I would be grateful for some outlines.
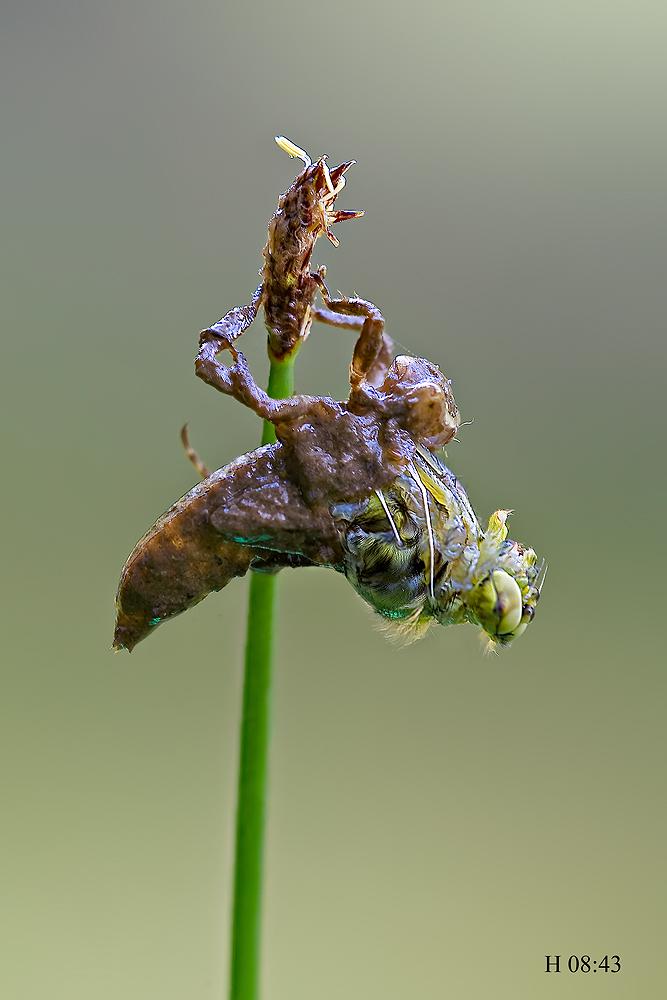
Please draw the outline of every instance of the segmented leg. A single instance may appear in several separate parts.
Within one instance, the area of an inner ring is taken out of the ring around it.
[[[181,429],[180,436],[187,458],[193,465],[202,479],[210,477],[211,471],[202,460],[199,455],[192,447],[189,440],[188,429],[188,425],[186,422]]]
[[[245,355],[211,329],[203,331],[200,335],[200,348],[195,361],[195,370],[198,377],[219,391],[231,396],[248,407],[261,418],[276,424],[294,419],[308,412],[321,403],[321,397],[297,395],[281,400],[275,400],[257,385],[251,373]],[[217,360],[218,352],[229,349],[234,362],[228,367]]]
[[[216,323],[204,332],[213,334],[230,345],[249,327],[256,317],[263,295],[264,287],[263,283],[258,286],[249,304],[232,308]]]
[[[356,297],[335,299],[330,297],[323,281],[319,281],[326,308],[313,310],[313,318],[328,325],[343,329],[359,330],[359,336],[354,349],[350,370],[350,383],[353,389],[364,381],[376,386],[381,385],[393,358],[393,342],[384,330],[384,319],[379,309],[372,303]]]

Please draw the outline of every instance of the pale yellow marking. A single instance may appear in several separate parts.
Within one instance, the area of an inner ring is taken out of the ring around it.
[[[434,591],[434,568],[435,550],[433,533],[430,512],[428,504],[428,493],[413,463],[411,463],[408,467],[422,495],[427,531],[430,557],[429,574],[429,590],[432,601],[435,602]]]
[[[276,136],[275,140],[279,147],[292,158],[300,158],[304,163],[306,167],[312,166],[312,160],[308,154],[302,149],[285,136]],[[330,179],[328,184],[331,184]]]
[[[376,494],[382,506],[386,516],[390,524],[398,545],[402,548],[403,543],[383,494],[382,491],[376,490]]]

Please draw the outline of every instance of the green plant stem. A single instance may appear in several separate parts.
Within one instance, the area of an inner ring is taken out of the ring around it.
[[[232,931],[230,1000],[257,1000],[259,994],[261,913],[264,834],[267,791],[267,768],[270,727],[270,702],[276,586],[276,575],[251,572],[247,624],[238,788]],[[284,398],[292,394],[294,356],[285,361],[271,360],[268,393],[274,398]],[[274,426],[264,421],[262,445],[276,441]]]

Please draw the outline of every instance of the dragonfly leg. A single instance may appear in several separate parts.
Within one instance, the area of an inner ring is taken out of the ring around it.
[[[393,359],[393,343],[384,330],[384,319],[375,305],[359,298],[332,299],[323,281],[315,275],[327,308],[314,311],[314,318],[335,327],[360,330],[350,369],[350,402],[355,409],[375,411],[381,418],[393,418],[419,443],[430,450],[436,450],[452,439],[459,425],[459,415],[449,381],[437,367],[424,359],[402,356]]]
[[[200,348],[194,364],[197,376],[217,390],[231,396],[251,409],[261,418],[275,424],[288,422],[308,412],[320,404],[321,397],[302,395],[295,395],[282,400],[273,400],[256,382],[251,374],[246,357],[229,342],[211,329],[203,331],[200,335]],[[223,365],[216,356],[225,348],[231,353],[233,361],[231,365]]]
[[[353,389],[364,381],[376,386],[381,384],[391,363],[393,355],[393,342],[384,329],[385,322],[381,312],[373,303],[357,297],[332,299],[323,281],[319,282],[326,308],[313,310],[313,317],[322,323],[342,329],[359,330],[359,336],[354,349],[350,370],[350,382]],[[319,277],[314,275],[315,281]]]
[[[211,471],[203,461],[196,450],[192,448],[189,438],[188,429],[188,425],[186,422],[181,429],[180,435],[182,444],[188,459],[193,465],[202,479],[210,477]]]
[[[272,401],[253,379],[243,354],[235,348],[234,343],[251,324],[255,318],[263,296],[263,283],[256,290],[251,301],[248,305],[233,308],[215,324],[200,333],[199,349],[195,362],[195,370],[198,377],[219,391],[232,396],[250,408],[264,419],[272,419]],[[229,350],[234,362],[230,365],[223,365],[218,359],[218,354],[224,350]],[[199,470],[199,461],[185,441],[187,455]]]
[[[249,304],[232,308],[219,320],[204,332],[214,335],[229,345],[241,336],[254,320],[262,300],[264,287],[261,283],[255,291]]]

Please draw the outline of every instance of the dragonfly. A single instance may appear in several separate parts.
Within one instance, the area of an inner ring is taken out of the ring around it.
[[[210,474],[196,455],[191,455],[205,478],[161,516],[133,550],[123,569],[117,596],[116,647],[129,649],[160,625],[248,571],[274,572],[287,567],[322,566],[341,573],[395,634],[415,639],[433,624],[473,623],[479,625],[493,646],[505,646],[522,634],[533,619],[543,581],[535,550],[508,538],[508,510],[497,510],[482,529],[461,482],[435,454],[455,436],[460,420],[449,379],[429,360],[401,355],[384,364],[388,354],[382,315],[373,304],[358,298],[330,299],[327,294],[323,321],[349,327],[354,319],[361,326],[350,369],[350,394],[345,402],[318,395],[298,395],[275,401],[254,380],[245,357],[229,339],[202,337],[197,368],[208,383],[247,406],[275,427],[277,442],[257,448]],[[228,366],[217,359],[223,349],[232,356]]]
[[[130,650],[157,628],[249,571],[273,573],[286,568],[327,567],[344,576],[389,632],[407,641],[420,637],[432,625],[472,624],[481,629],[490,649],[508,645],[523,633],[534,616],[544,581],[544,569],[533,549],[508,538],[508,510],[496,510],[483,528],[459,479],[436,455],[456,434],[461,421],[450,381],[429,359],[396,355],[380,309],[361,297],[331,297],[325,281],[326,269],[309,270],[315,239],[330,234],[331,225],[364,214],[334,210],[351,160],[329,170],[324,157],[315,162],[290,141],[279,136],[279,146],[304,160],[304,169],[281,199],[270,225],[261,283],[248,306],[235,307],[201,335],[194,370],[204,382],[248,408],[275,428],[276,442],[248,452],[221,469],[209,471],[183,435],[186,451],[203,480],[169,508],[137,543],[123,567],[116,597],[115,648]],[[257,384],[237,343],[256,317],[263,305],[271,356],[281,360],[302,344],[314,321],[357,334],[350,365],[348,398],[340,402],[326,395],[296,395],[274,400]]]

